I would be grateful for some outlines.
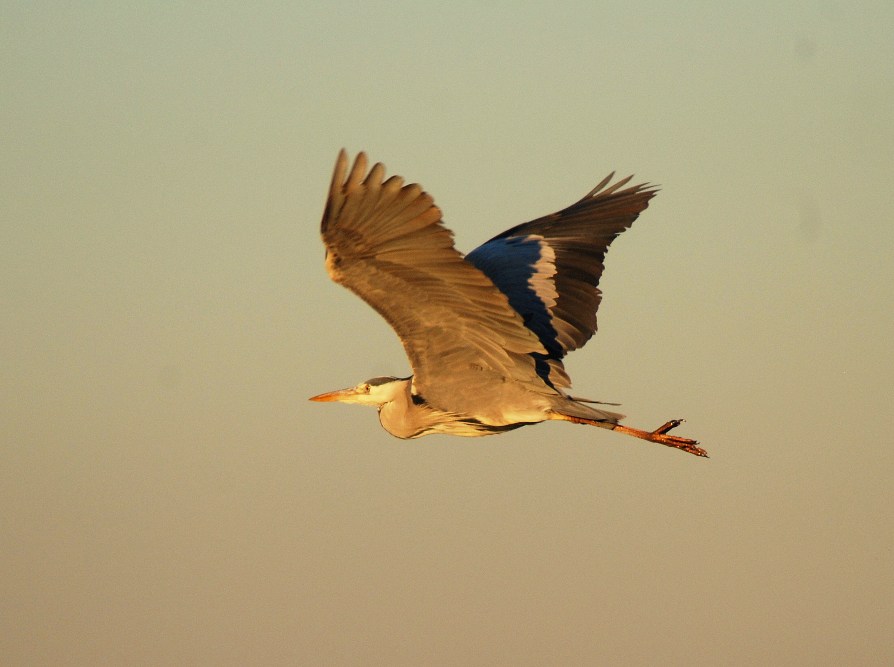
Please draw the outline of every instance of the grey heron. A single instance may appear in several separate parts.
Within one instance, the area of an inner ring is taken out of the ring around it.
[[[398,175],[385,179],[385,167],[379,162],[369,169],[365,153],[359,153],[351,167],[344,149],[337,158],[321,226],[329,276],[361,297],[393,327],[403,344],[414,372],[409,378],[376,377],[349,388],[317,395],[309,400],[345,402],[377,407],[381,426],[397,438],[415,438],[434,433],[482,437],[553,419],[601,427],[702,456],[708,456],[695,440],[668,434],[683,421],[675,419],[650,432],[620,424],[624,415],[596,406],[615,405],[572,396],[562,359],[569,352],[583,346],[596,331],[603,263],[609,244],[635,221],[657,191],[646,183],[625,188],[631,176],[611,184],[613,172],[579,201],[560,211],[505,230],[465,256],[455,249],[451,232],[443,225],[440,210],[418,184],[406,184]]]

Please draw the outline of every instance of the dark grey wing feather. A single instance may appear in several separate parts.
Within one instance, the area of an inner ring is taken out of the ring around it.
[[[399,335],[415,372],[414,386],[430,403],[443,409],[462,412],[466,401],[471,408],[482,397],[468,390],[474,385],[498,383],[506,379],[526,383],[539,383],[531,353],[547,353],[535,334],[526,328],[506,297],[483,272],[464,260],[453,244],[452,233],[441,223],[441,213],[431,197],[416,184],[406,185],[396,175],[383,182],[384,167],[378,163],[367,173],[366,155],[360,153],[349,173],[347,155],[343,149],[338,157],[320,230],[327,250],[327,270],[334,281],[351,289],[384,317]]]
[[[556,387],[568,387],[570,383],[560,361],[566,353],[584,345],[597,329],[597,312],[601,299],[599,284],[608,247],[617,236],[631,225],[656,193],[654,186],[643,184],[622,189],[631,178],[626,178],[606,188],[614,175],[610,175],[577,203],[558,212],[514,227],[500,234],[467,255],[466,259],[486,274],[507,296],[512,307],[523,316],[526,326],[535,332],[547,351],[547,355],[535,355],[539,375]]]

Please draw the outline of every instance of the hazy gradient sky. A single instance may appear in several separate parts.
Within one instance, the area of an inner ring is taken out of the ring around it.
[[[7,664],[379,664],[383,665],[704,664],[891,664],[894,660],[894,455],[892,410],[894,86],[894,4],[886,2],[760,3],[742,3],[276,3],[0,3],[0,176],[0,342],[0,521],[0,662]],[[410,372],[397,337],[373,311],[327,278],[317,227],[336,152],[362,150],[433,194],[464,251],[507,227],[574,202],[611,169],[662,185],[659,196],[608,256],[599,334],[567,362],[577,393],[622,403],[630,425],[650,428],[679,415],[711,454],[709,461],[593,428],[554,422],[487,439],[395,440],[379,427],[374,410],[308,403],[306,397],[374,376]]]

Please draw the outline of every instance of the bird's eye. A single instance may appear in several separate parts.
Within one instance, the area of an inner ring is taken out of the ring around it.
[[[371,386],[368,384],[363,384],[361,388],[363,392],[364,393],[369,394],[370,392]]]

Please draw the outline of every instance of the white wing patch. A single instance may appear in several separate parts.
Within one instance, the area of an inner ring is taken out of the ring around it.
[[[550,315],[558,299],[558,294],[556,290],[554,277],[556,273],[555,252],[541,235],[530,235],[525,237],[525,241],[537,241],[539,248],[539,258],[532,268],[532,273],[528,280],[529,285],[546,308]]]

